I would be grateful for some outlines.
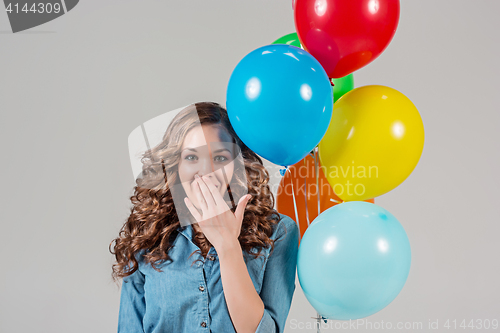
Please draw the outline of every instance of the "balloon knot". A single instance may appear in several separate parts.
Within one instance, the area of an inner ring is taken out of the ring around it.
[[[284,176],[288,168],[288,166],[285,166],[284,169],[280,169],[280,172],[281,176]]]
[[[333,79],[331,79],[330,82],[331,82],[331,86],[335,86],[334,81],[333,83]]]

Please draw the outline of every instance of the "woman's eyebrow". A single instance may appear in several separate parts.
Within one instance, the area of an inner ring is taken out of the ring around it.
[[[230,153],[232,152],[230,150],[226,148],[221,148],[223,149],[220,149],[213,152],[215,153],[226,150],[227,151]]]
[[[230,153],[232,152],[230,150],[226,148],[222,148],[222,149],[215,150],[214,153],[215,153],[226,150],[227,151]],[[183,150],[190,150],[196,152],[197,152],[197,150],[193,148],[186,148]]]

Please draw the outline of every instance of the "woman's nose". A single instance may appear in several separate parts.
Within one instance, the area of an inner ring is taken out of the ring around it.
[[[211,159],[202,159],[201,163],[200,164],[200,168],[198,174],[201,176],[208,175],[214,172],[212,163]]]

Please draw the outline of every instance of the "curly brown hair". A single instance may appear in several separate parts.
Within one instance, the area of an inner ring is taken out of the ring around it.
[[[153,148],[147,150],[142,156],[142,174],[137,178],[134,193],[130,198],[133,205],[130,215],[122,227],[117,238],[110,243],[109,250],[116,258],[116,263],[112,267],[112,278],[116,283],[118,279],[132,274],[139,268],[136,256],[140,251],[145,250],[144,258],[146,263],[150,263],[156,271],[162,272],[157,266],[170,259],[168,252],[172,246],[178,233],[176,229],[181,226],[176,209],[187,209],[187,207],[174,207],[174,201],[169,184],[171,179],[178,179],[178,167],[182,144],[189,130],[202,124],[216,125],[226,130],[232,137],[234,142],[241,151],[244,163],[246,179],[244,180],[233,177],[235,182],[246,187],[252,196],[246,207],[238,240],[243,250],[256,258],[261,255],[262,249],[271,246],[271,252],[274,248],[274,242],[270,237],[273,232],[273,225],[278,224],[281,218],[278,212],[274,209],[275,199],[269,187],[269,173],[263,165],[261,158],[241,141],[231,125],[225,108],[214,102],[203,102],[190,105],[176,115],[168,127],[161,142]],[[191,255],[197,252],[205,257],[212,246],[201,230],[194,230],[193,241],[201,249],[194,251]],[[242,187],[232,186],[236,191]],[[233,213],[237,207],[231,207]],[[251,249],[258,249],[257,254]]]

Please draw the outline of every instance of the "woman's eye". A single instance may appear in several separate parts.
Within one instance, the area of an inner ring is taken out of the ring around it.
[[[224,156],[222,156],[220,155],[215,157],[216,162],[224,162],[228,160],[229,159]],[[185,157],[185,160],[191,161],[196,160],[199,158],[195,155],[189,155]]]

